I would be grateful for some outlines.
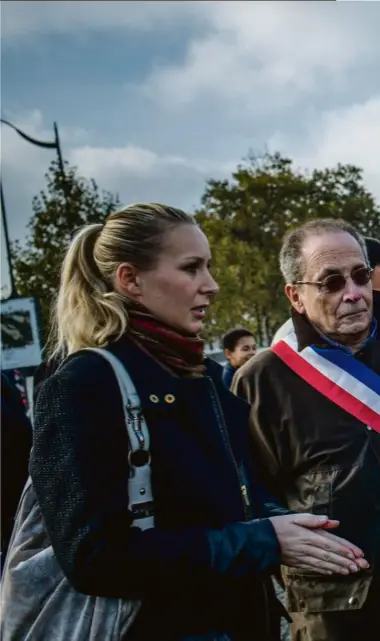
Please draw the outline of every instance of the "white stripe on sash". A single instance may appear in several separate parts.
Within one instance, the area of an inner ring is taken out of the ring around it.
[[[338,386],[350,394],[373,411],[380,415],[380,396],[370,388],[347,372],[314,351],[311,347],[306,347],[298,353],[298,344],[296,336],[294,332],[291,333],[282,340],[302,358],[319,372]]]

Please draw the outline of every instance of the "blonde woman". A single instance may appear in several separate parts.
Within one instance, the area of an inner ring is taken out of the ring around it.
[[[219,289],[211,274],[211,257],[208,241],[191,216],[179,210],[161,205],[139,204],[110,215],[104,224],[87,226],[75,237],[64,260],[56,311],[56,341],[52,357],[70,356],[66,363],[42,384],[37,400],[33,449],[30,468],[34,486],[57,559],[75,590],[94,595],[142,599],[142,608],[127,639],[138,641],[220,640],[266,641],[278,639],[281,608],[273,593],[269,574],[281,563],[327,573],[348,573],[360,567],[360,551],[322,529],[336,524],[312,515],[293,515],[274,504],[254,479],[247,453],[248,405],[223,388],[219,366],[205,359],[200,333],[209,305]],[[144,531],[131,525],[132,516],[128,509],[128,444],[119,392],[110,366],[96,353],[79,351],[88,346],[105,347],[120,359],[130,373],[139,394],[150,433],[155,527]]]

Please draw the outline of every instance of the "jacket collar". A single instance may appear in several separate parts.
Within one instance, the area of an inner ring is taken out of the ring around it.
[[[233,367],[229,361],[227,361],[223,367],[224,371],[228,372],[232,374],[234,374],[237,370],[237,368]]]
[[[335,347],[351,353],[351,350],[340,344],[319,333],[306,316],[297,312],[293,307],[291,313],[298,344],[299,351],[310,345],[315,345],[319,347]],[[377,322],[375,318],[373,318],[370,334],[360,347],[361,350],[369,343],[376,339],[377,335]]]
[[[193,377],[180,377],[172,374],[147,353],[140,349],[128,336],[124,336],[112,344],[107,348],[118,357],[126,367],[139,390],[142,406],[147,406],[154,407],[159,410],[170,405],[175,406],[177,401],[184,386],[197,390],[198,386],[202,386],[203,377],[191,378]],[[205,375],[209,375],[212,368],[209,359],[205,358],[205,364],[206,368]]]

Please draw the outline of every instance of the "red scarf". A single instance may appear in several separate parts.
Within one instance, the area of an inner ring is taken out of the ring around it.
[[[143,347],[149,353],[175,373],[181,376],[194,374],[202,375],[205,369],[203,348],[205,343],[198,335],[181,333],[155,318],[144,306],[134,303],[128,303],[129,324],[128,335]]]

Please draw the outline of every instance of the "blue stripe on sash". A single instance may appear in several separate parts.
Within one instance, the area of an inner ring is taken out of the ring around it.
[[[311,345],[310,347],[319,355],[338,367],[339,367],[366,386],[374,392],[380,395],[380,376],[353,356],[339,349],[326,349]]]

